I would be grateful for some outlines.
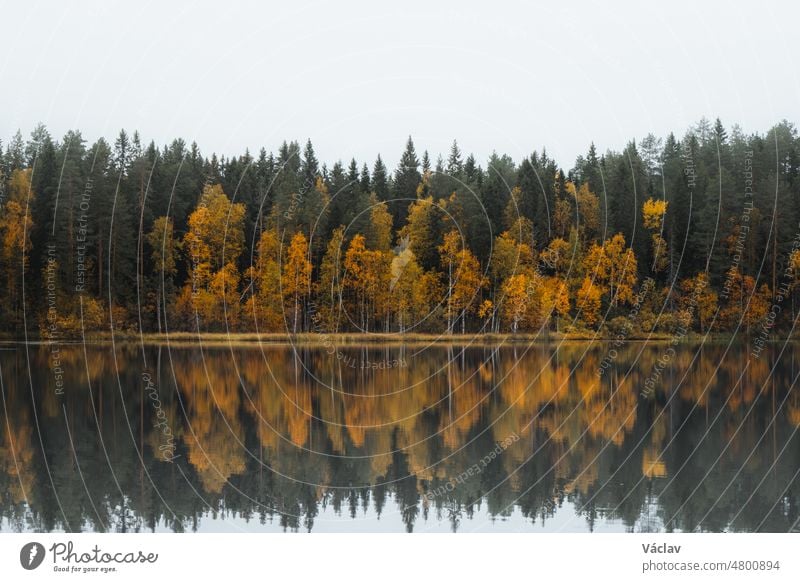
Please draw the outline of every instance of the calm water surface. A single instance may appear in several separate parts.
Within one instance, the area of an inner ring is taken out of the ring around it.
[[[666,344],[632,343],[612,353],[610,344],[575,343],[556,346],[429,347],[416,345],[333,349],[266,345],[208,346],[62,345],[57,353],[50,346],[7,344],[0,352],[3,415],[0,433],[0,530],[5,531],[482,531],[780,531],[796,530],[800,513],[800,392],[793,388],[800,368],[799,348],[775,344],[753,359],[746,344],[682,346],[669,356]]]

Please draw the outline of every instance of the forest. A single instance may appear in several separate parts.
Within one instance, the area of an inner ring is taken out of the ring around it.
[[[321,163],[311,142],[284,141],[276,154],[262,150],[230,157],[203,154],[196,143],[145,144],[139,134],[121,131],[112,143],[102,138],[90,145],[77,130],[55,140],[41,124],[25,139],[20,131],[0,148],[0,331],[9,336],[74,337],[92,331],[138,332],[381,333],[527,333],[586,334],[622,338],[648,334],[705,333],[792,334],[800,290],[800,146],[794,125],[784,120],[761,135],[703,119],[683,134],[632,140],[620,151],[599,152],[594,144],[566,170],[543,149],[519,161],[495,152],[483,165],[454,142],[445,156],[419,152],[410,136],[393,172],[378,154],[376,160]]]

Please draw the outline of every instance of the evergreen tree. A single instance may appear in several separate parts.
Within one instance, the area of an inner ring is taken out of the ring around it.
[[[394,228],[398,229],[405,224],[408,213],[408,207],[417,197],[417,188],[421,180],[419,169],[419,161],[416,155],[413,139],[409,136],[404,153],[402,155],[394,177],[392,193],[389,203],[389,208],[394,220]]]
[[[378,155],[374,164],[371,182],[373,190],[381,201],[387,201],[389,198],[390,185],[388,179],[388,175],[386,167],[383,162],[380,155]]]

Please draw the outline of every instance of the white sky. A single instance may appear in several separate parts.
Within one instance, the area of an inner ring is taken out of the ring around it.
[[[721,117],[727,127],[738,121],[745,131],[763,131],[782,118],[800,123],[800,85],[798,73],[800,7],[797,2],[626,2],[616,3],[551,1],[546,3],[476,2],[298,2],[291,0],[269,3],[197,2],[2,2],[3,41],[0,50],[0,134],[5,144],[18,127],[26,137],[39,120],[58,138],[69,128],[79,128],[87,139],[114,138],[122,126],[162,145],[176,136],[197,141],[204,153],[238,154],[264,146],[275,151],[283,139],[312,140],[322,162],[353,157],[371,163],[379,151],[393,168],[410,133],[420,151],[446,154],[453,137],[483,164],[494,149],[517,160],[544,145],[566,169],[593,139],[600,150],[621,149],[629,138],[683,131],[701,117]]]

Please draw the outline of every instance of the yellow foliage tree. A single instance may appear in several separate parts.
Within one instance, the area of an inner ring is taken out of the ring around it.
[[[496,238],[489,264],[490,275],[495,285],[499,285],[511,275],[532,267],[534,262],[534,253],[529,245],[518,241],[508,230]]]
[[[593,240],[598,236],[600,227],[600,208],[599,199],[597,195],[589,189],[588,183],[584,182],[575,192],[573,188],[578,216],[578,224],[587,240]]]
[[[280,243],[276,232],[272,229],[268,229],[262,232],[257,245],[257,258],[255,266],[249,271],[253,291],[246,306],[246,310],[253,318],[255,328],[261,332],[276,332],[284,329],[284,316],[281,286],[281,269],[280,265],[281,253]]]
[[[218,325],[225,320],[225,312],[237,313],[238,309],[229,303],[235,298],[238,305],[237,290],[229,285],[238,285],[240,278],[236,265],[244,246],[244,224],[245,206],[240,203],[232,204],[219,185],[207,185],[204,189],[197,207],[189,217],[188,224],[189,229],[184,238],[183,245],[189,264],[190,280],[184,288],[178,301],[178,309],[185,317],[200,316],[207,323]]]
[[[441,207],[434,203],[431,196],[419,198],[410,205],[407,223],[400,231],[400,236],[409,240],[410,247],[421,266],[426,269],[433,268],[436,262],[437,221],[441,212]]]
[[[208,261],[208,276],[210,280],[211,273],[222,268],[227,263],[237,261],[243,251],[244,243],[244,232],[243,228],[245,211],[245,206],[241,203],[232,204],[219,185],[207,185],[204,189],[197,208],[189,217],[189,230],[185,239],[189,252],[193,254],[197,248],[199,259]]]
[[[551,294],[553,298],[553,307],[557,317],[556,327],[558,332],[559,322],[562,318],[569,317],[570,308],[569,291],[566,281],[558,277],[552,277],[548,279],[548,284],[551,290]]]
[[[725,287],[727,291],[727,300],[724,306],[720,310],[720,320],[723,327],[729,330],[733,330],[741,323],[747,331],[758,319],[758,315],[762,310],[761,302],[756,291],[756,283],[754,278],[748,275],[743,275],[735,265],[726,274]],[[767,310],[769,302],[767,299]]]
[[[634,299],[634,290],[638,280],[638,264],[633,250],[626,246],[624,236],[619,232],[601,246],[595,243],[591,245],[584,259],[583,267],[586,273],[593,278],[601,296],[608,292],[610,297],[610,302],[613,307],[622,302],[631,303]]]
[[[239,286],[241,277],[235,263],[227,263],[214,274],[209,289],[212,300],[212,311],[206,314],[207,320],[221,326],[224,325],[228,329],[237,328],[240,319]]]
[[[554,238],[540,256],[541,260],[547,268],[553,269],[557,274],[563,274],[569,265],[571,259],[570,254],[570,246],[568,242],[562,238]]]
[[[626,246],[624,235],[618,233],[604,244],[604,250],[609,262],[609,276],[607,280],[610,290],[610,302],[614,307],[620,302],[632,303],[634,299],[634,290],[638,282],[638,264],[633,250]]]
[[[369,201],[371,207],[370,214],[370,222],[367,229],[366,243],[369,248],[384,251],[390,251],[393,239],[393,219],[388,210],[386,203],[378,200],[376,193],[371,193]]]
[[[447,282],[447,298],[446,303],[448,332],[452,333],[456,319],[461,317],[462,334],[465,330],[466,322],[466,316],[475,311],[479,294],[488,284],[488,280],[481,271],[479,262],[469,249],[462,248],[460,236],[457,231],[453,230],[445,235],[443,244],[438,247]]]
[[[2,261],[5,269],[7,295],[4,299],[9,303],[11,313],[18,313],[21,308],[21,299],[18,287],[23,271],[27,269],[28,259],[28,253],[31,248],[30,234],[33,224],[28,207],[33,198],[31,188],[31,169],[18,170],[13,171],[8,184],[7,197],[0,216],[0,237],[2,237]]]
[[[643,203],[642,211],[644,227],[651,231],[654,230],[660,231],[662,227],[664,217],[667,210],[668,203],[664,200],[657,200],[650,198]]]
[[[601,290],[597,284],[593,284],[592,280],[587,275],[583,280],[582,284],[577,294],[576,305],[584,322],[587,326],[592,327],[598,322],[601,306]]]
[[[531,296],[529,288],[531,284],[530,278],[524,273],[512,275],[505,280],[501,289],[502,296],[501,313],[501,317],[510,327],[512,333],[516,333],[525,323],[527,317],[531,299]]]
[[[329,241],[319,269],[319,277],[314,286],[317,303],[317,327],[322,327],[321,331],[329,333],[336,333],[339,329],[341,310],[342,277],[344,234],[345,227],[341,226],[334,230]]]
[[[392,254],[381,251],[371,251],[366,248],[364,235],[357,234],[351,241],[345,254],[343,284],[344,290],[348,292],[350,312],[356,315],[355,324],[364,332],[369,331],[374,320],[384,318],[388,313],[388,305],[389,289],[391,282],[391,270]]]
[[[700,331],[704,333],[710,324],[717,311],[718,305],[718,294],[711,288],[709,278],[707,273],[701,272],[694,277],[681,281],[680,286],[683,295],[680,303],[681,311],[693,314],[691,318],[697,320],[700,327]]]
[[[452,334],[453,316],[453,304],[450,299],[453,293],[458,265],[458,256],[462,246],[461,237],[457,230],[452,230],[445,234],[443,242],[438,248],[440,259],[440,263],[445,271],[447,300],[446,306],[447,322],[447,331]]]
[[[661,272],[665,270],[668,264],[667,244],[661,235],[664,219],[668,206],[668,202],[649,198],[643,205],[642,209],[643,221],[645,228],[651,231],[652,243],[653,263],[652,267],[655,272]]]
[[[390,288],[392,304],[400,333],[419,326],[428,327],[435,322],[433,312],[442,293],[441,285],[437,274],[433,272],[425,272],[417,262],[410,249],[405,249],[401,254],[393,259],[391,268],[392,272],[392,281]],[[428,326],[424,325],[427,320]]]
[[[572,205],[567,198],[560,197],[556,199],[553,217],[554,230],[557,236],[562,238],[566,237],[573,224],[573,218],[574,214]]]
[[[311,281],[312,265],[308,257],[308,242],[303,232],[297,232],[293,236],[286,254],[286,260],[283,266],[283,271],[281,279],[281,287],[287,310],[290,314],[293,334],[297,332],[301,316],[301,309],[311,292]]]
[[[768,284],[764,283],[758,289],[752,296],[745,311],[744,322],[748,330],[760,322],[764,320],[771,307],[772,292]]]

